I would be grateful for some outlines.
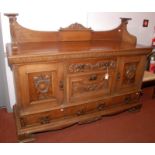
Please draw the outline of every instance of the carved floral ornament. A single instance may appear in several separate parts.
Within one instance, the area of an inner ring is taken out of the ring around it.
[[[37,76],[33,77],[35,86],[36,89],[38,94],[39,94],[39,98],[41,99],[46,98],[46,93],[48,93],[50,84],[51,84],[51,77],[48,75],[39,75],[41,76]]]
[[[88,63],[71,64],[70,64],[68,69],[70,73],[82,72],[94,70],[99,69],[100,69],[115,68],[116,64],[116,62],[112,60],[113,61],[102,62],[98,62],[94,64]]]
[[[130,79],[134,78],[136,71],[136,64],[131,64],[131,66],[130,64],[126,70],[126,73],[125,74],[126,78],[130,80]]]
[[[65,30],[91,30],[91,28],[87,28],[83,26],[84,25],[77,23],[73,23],[75,24],[72,24],[65,28],[60,28],[60,31]]]
[[[134,83],[136,74],[137,67],[137,63],[128,63],[127,65],[126,63],[124,75],[125,79],[124,77],[124,83],[129,84]]]

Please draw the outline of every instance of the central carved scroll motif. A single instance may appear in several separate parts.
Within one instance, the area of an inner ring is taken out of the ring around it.
[[[86,84],[85,84],[81,82],[78,82],[73,84],[73,89],[72,90],[73,94],[84,93],[85,92],[89,92],[101,90],[105,88],[105,85],[107,88],[108,83],[107,82],[109,81],[107,81],[100,83]]]
[[[97,70],[95,69],[101,70],[103,69],[104,70],[108,68],[110,69],[111,68],[115,68],[116,64],[116,62],[114,61],[108,61],[106,62],[98,62],[94,64],[88,63],[82,63],[74,64],[70,64],[68,69],[70,73],[86,72],[88,71]]]

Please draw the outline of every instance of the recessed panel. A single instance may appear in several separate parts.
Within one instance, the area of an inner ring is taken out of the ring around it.
[[[51,72],[51,71],[49,72],[44,72],[30,73],[28,74],[29,84],[30,102],[39,100],[43,100],[50,99],[54,97],[55,97],[54,86],[54,82],[53,84],[55,77],[55,72]]]

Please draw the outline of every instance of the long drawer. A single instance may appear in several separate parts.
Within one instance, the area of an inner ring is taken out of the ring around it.
[[[128,94],[120,96],[113,97],[92,102],[82,104],[63,107],[58,108],[48,112],[44,112],[36,114],[22,116],[20,119],[22,127],[32,126],[37,124],[41,125],[43,124],[47,124],[53,121],[55,121],[59,119],[66,119],[70,117],[76,117],[91,113],[101,111],[106,109],[111,108],[114,106],[120,106],[123,104],[132,104],[138,102],[140,94],[139,92],[135,92],[135,93]]]

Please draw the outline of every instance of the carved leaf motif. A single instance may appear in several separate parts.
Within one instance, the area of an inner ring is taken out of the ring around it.
[[[60,28],[60,30],[91,30],[91,28],[87,28],[85,27],[81,24],[77,23],[74,23],[65,28]]]
[[[124,82],[125,84],[129,84],[134,83],[135,79],[136,71],[137,67],[137,63],[129,63],[125,65],[124,78]]]
[[[108,61],[106,62],[98,62],[94,64],[88,63],[71,64],[69,66],[69,72],[72,73],[83,72],[99,69],[104,69],[102,70],[109,68],[115,68],[116,64],[116,62],[114,61]]]
[[[47,94],[49,90],[49,88],[51,81],[51,77],[48,75],[41,75],[33,77],[35,86],[36,89],[38,94],[39,94],[39,99],[43,99],[47,97]]]

